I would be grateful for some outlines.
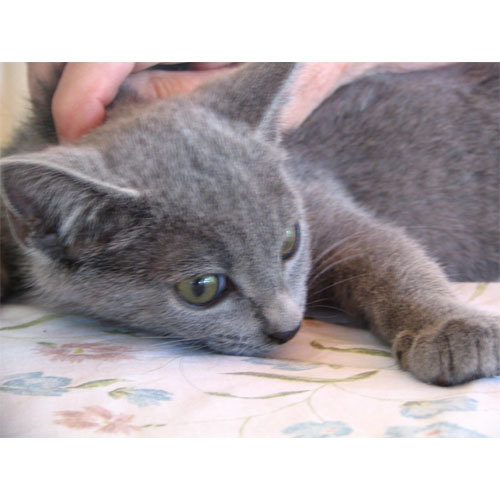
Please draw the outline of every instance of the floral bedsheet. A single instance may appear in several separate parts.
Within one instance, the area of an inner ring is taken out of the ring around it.
[[[398,368],[388,347],[365,331],[307,319],[298,335],[268,358],[226,356],[184,349],[172,342],[151,338],[139,332],[119,331],[86,318],[56,315],[24,305],[3,305],[0,310],[0,437],[384,437],[500,437],[500,376],[450,388],[435,387],[420,382]],[[500,283],[480,284],[455,284],[461,297],[483,309],[500,312]]]

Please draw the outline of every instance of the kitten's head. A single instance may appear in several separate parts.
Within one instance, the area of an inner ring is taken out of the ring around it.
[[[291,64],[259,65],[250,65],[188,97],[145,105],[123,105],[118,107],[113,118],[74,147],[53,147],[39,153],[2,159],[3,197],[8,210],[10,226],[28,259],[33,292],[51,306],[116,321],[132,327],[168,334],[226,353],[257,354],[290,339],[300,325],[306,299],[306,282],[310,266],[309,237],[299,195],[283,169],[284,153],[277,145],[280,112],[294,68]]]

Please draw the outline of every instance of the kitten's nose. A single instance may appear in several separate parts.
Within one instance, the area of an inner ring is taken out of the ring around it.
[[[297,332],[301,325],[303,315],[300,308],[287,291],[282,291],[275,294],[268,302],[263,311],[266,322],[264,330],[268,337],[281,345],[291,339]]]
[[[273,334],[268,334],[269,337],[276,341],[280,344],[282,344],[292,339],[301,327],[301,323],[299,323],[299,325],[295,328],[291,330],[284,331],[272,333]]]

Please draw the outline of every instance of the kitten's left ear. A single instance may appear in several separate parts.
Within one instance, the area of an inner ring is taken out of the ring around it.
[[[131,227],[135,217],[143,210],[140,194],[135,191],[108,184],[81,174],[76,168],[68,168],[62,165],[63,161],[68,164],[76,157],[78,152],[64,153],[64,148],[54,148],[59,153],[34,153],[29,155],[3,158],[0,162],[1,184],[1,195],[13,235],[22,247],[36,249],[55,259],[78,259],[83,253],[98,249],[104,242],[111,246],[126,243],[126,236],[123,231]]]
[[[196,97],[200,103],[208,106],[232,120],[245,122],[252,128],[272,142],[279,140],[280,130],[280,120],[284,107],[289,99],[290,84],[296,79],[301,63],[277,63],[248,63],[233,73],[212,81],[198,89]]]

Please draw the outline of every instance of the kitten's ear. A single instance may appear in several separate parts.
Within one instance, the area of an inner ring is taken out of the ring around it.
[[[35,248],[55,259],[77,260],[85,253],[96,249],[102,245],[111,243],[124,228],[129,226],[135,212],[141,209],[139,193],[97,181],[50,161],[42,154],[34,154],[23,157],[11,157],[0,160],[1,178],[1,193],[11,229],[18,243],[28,248]]]
[[[207,104],[221,114],[233,120],[245,122],[270,141],[278,141],[280,133],[280,117],[289,97],[289,87],[297,76],[300,63],[248,63],[233,73],[213,81],[199,89],[200,102]]]

